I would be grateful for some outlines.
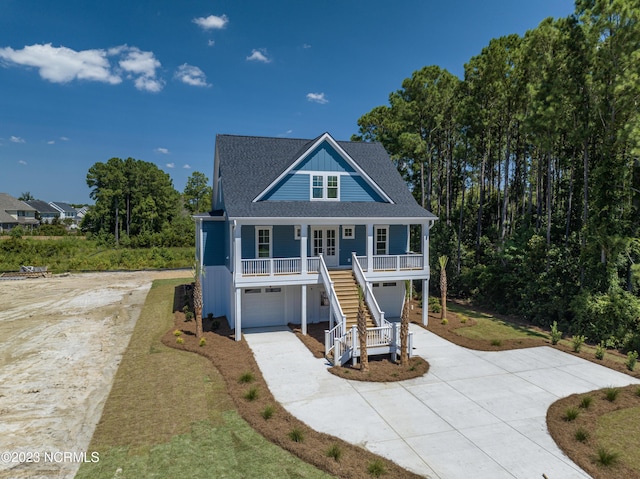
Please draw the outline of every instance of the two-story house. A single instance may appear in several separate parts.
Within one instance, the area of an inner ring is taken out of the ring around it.
[[[405,298],[405,280],[421,281],[426,292],[429,280],[429,230],[437,217],[417,204],[383,147],[378,143],[336,141],[327,133],[313,140],[222,135],[216,137],[213,179],[213,204],[210,213],[196,215],[196,256],[203,272],[204,315],[226,316],[239,341],[242,328],[294,324],[301,324],[304,334],[308,323],[330,321],[326,339],[328,355],[334,358],[358,356],[353,350],[356,318],[359,286],[367,303],[371,336],[388,334],[392,326],[388,319],[400,318]],[[410,234],[416,230],[421,238],[418,252],[410,251]],[[426,293],[423,320],[427,321]],[[341,351],[333,350],[336,341],[341,344]]]
[[[39,223],[35,216],[36,210],[24,202],[5,193],[0,193],[0,233],[4,233],[9,231],[16,226],[21,226],[30,229]]]

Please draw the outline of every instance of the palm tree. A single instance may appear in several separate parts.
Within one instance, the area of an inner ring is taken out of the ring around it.
[[[357,326],[360,349],[361,372],[367,372],[369,369],[367,347],[367,334],[366,311],[366,307],[364,301],[362,288],[358,287],[358,294],[359,298],[357,318]]]
[[[447,314],[447,307],[446,303],[447,297],[447,284],[446,267],[448,262],[448,258],[445,254],[439,257],[440,273],[440,279],[441,301],[441,319],[445,321]]]
[[[197,340],[201,338],[203,333],[202,316],[203,302],[201,278],[204,275],[199,264],[195,264],[193,269],[195,282],[193,292],[193,296],[194,312],[196,324],[196,334]]]
[[[401,318],[400,336],[401,346],[400,362],[403,366],[408,364],[409,359],[408,354],[408,340],[409,318],[411,295],[411,286],[410,281],[406,280],[405,285],[406,295]]]

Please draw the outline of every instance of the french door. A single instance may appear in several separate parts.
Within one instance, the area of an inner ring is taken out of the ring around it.
[[[336,227],[312,227],[312,256],[318,256],[322,254],[328,267],[333,267],[338,266],[339,262],[338,257],[338,231]]]

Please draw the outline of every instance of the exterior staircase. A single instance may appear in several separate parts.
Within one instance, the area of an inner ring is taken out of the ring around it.
[[[343,312],[346,317],[346,326],[348,331],[354,324],[357,328],[357,317],[359,301],[357,281],[352,270],[333,270],[329,272],[331,279],[334,283],[334,287],[341,307]],[[367,323],[367,328],[373,328],[377,326],[369,310],[365,303],[366,310],[365,314]]]

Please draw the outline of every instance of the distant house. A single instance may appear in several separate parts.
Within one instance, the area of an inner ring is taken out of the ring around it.
[[[405,280],[418,281],[426,292],[430,275],[428,258],[429,230],[437,217],[418,205],[381,144],[337,141],[326,133],[315,139],[296,139],[222,135],[216,137],[213,179],[213,203],[211,212],[196,215],[196,253],[203,275],[204,314],[225,315],[239,340],[242,328],[301,324],[304,334],[308,323],[329,322],[325,345],[327,358],[334,363],[342,363],[359,355],[355,333],[359,285],[368,306],[369,354],[398,353],[396,325],[389,321],[400,318],[405,298]],[[419,252],[409,250],[412,231],[420,235]],[[422,319],[427,322],[427,300]]]
[[[75,223],[76,219],[77,211],[75,208],[68,204],[63,202],[50,202],[49,205],[56,209],[60,214],[60,220],[63,221],[69,218]]]
[[[46,202],[41,200],[31,200],[26,202],[27,204],[36,210],[36,215],[39,219],[41,223],[52,223],[53,220],[60,217],[60,211],[54,208]]]
[[[19,225],[31,229],[33,226],[39,224],[35,216],[36,210],[24,202],[5,193],[0,193],[0,233],[4,233]]]

